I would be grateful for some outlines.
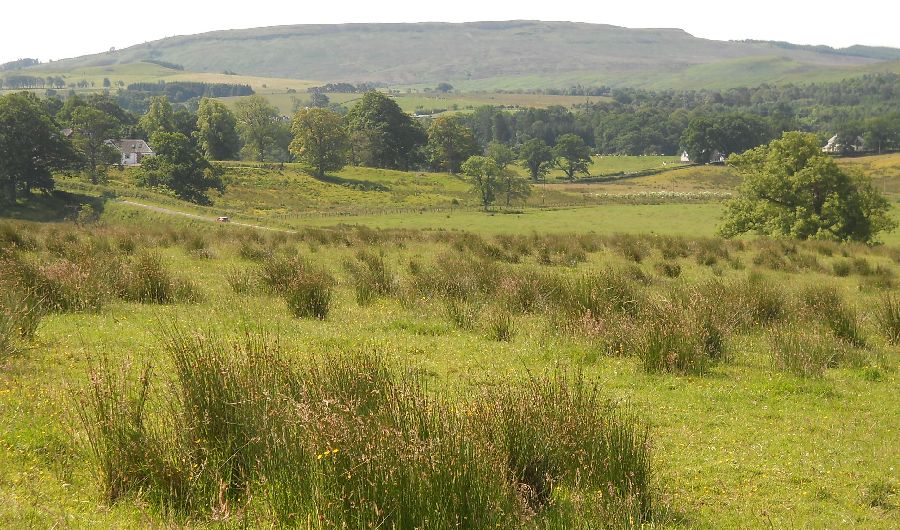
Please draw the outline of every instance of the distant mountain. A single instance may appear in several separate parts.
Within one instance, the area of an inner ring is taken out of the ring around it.
[[[717,41],[697,38],[679,29],[631,29],[607,25],[565,22],[509,21],[501,22],[386,24],[300,25],[222,31],[167,38],[120,50],[55,62],[52,67],[62,69],[151,61],[181,65],[190,72],[235,72],[246,75],[331,81],[429,84],[444,81],[473,88],[525,88],[564,87],[573,84],[675,88],[723,87],[785,81],[830,80],[878,71],[900,71],[900,49],[855,46],[844,49],[761,41]]]

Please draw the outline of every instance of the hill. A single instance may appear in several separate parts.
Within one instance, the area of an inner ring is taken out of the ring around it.
[[[193,72],[236,72],[246,75],[329,81],[376,82],[397,85],[427,84],[448,81],[462,89],[549,88],[575,84],[664,88],[724,87],[772,82],[828,81],[878,71],[900,71],[897,50],[856,46],[841,50],[758,41],[728,42],[700,39],[678,29],[632,29],[615,26],[566,22],[510,21],[502,22],[386,24],[300,25],[222,31],[172,37],[110,52],[59,61],[40,68],[64,71],[88,67],[103,67],[147,61],[177,65]]]

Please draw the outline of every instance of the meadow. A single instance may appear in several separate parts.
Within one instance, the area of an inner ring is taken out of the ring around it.
[[[462,180],[452,175],[350,168],[319,181],[290,164],[282,166],[226,164],[227,192],[203,208],[134,185],[132,174],[113,170],[100,187],[60,175],[59,192],[4,211],[0,225],[0,527],[372,528],[599,528],[896,527],[900,522],[898,358],[900,339],[900,237],[890,233],[876,246],[750,238],[724,240],[714,236],[724,198],[738,183],[726,167],[694,166],[608,182],[540,184],[526,204],[480,212]],[[897,154],[842,160],[870,174],[892,195]],[[598,172],[642,171],[673,162],[666,157],[603,157],[593,161]],[[231,224],[211,222],[224,212],[234,216]],[[88,203],[95,216],[78,216]]]
[[[568,528],[833,526],[887,528],[897,526],[898,402],[896,398],[900,312],[896,288],[900,248],[759,239],[731,241],[693,235],[528,232],[478,235],[479,225],[460,231],[352,227],[300,229],[296,234],[272,233],[143,213],[126,222],[110,207],[95,224],[8,222],[2,224],[3,354],[0,376],[0,522],[5,526],[128,527],[132,526],[360,528],[367,527]]]

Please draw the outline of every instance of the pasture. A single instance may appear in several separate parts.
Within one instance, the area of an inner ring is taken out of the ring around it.
[[[896,527],[900,522],[898,358],[900,335],[900,234],[887,234],[877,246],[746,238],[728,241],[715,237],[722,197],[736,189],[735,175],[719,166],[689,167],[604,184],[539,184],[525,205],[480,212],[462,179],[451,175],[350,168],[318,181],[296,167],[228,163],[226,193],[202,208],[135,186],[132,173],[112,170],[108,184],[94,187],[74,178],[59,177],[60,193],[3,212],[0,226],[0,525],[11,527],[333,527],[599,528]],[[897,154],[841,161],[872,174],[892,194]],[[593,161],[598,172],[641,171],[671,161],[663,157],[606,157]],[[80,204],[91,204],[98,217],[74,224]],[[210,222],[222,213],[233,216],[230,224]],[[239,222],[257,223],[274,231],[237,226]]]
[[[897,525],[898,433],[896,284],[900,249],[762,240],[728,241],[695,235],[696,223],[681,228],[686,235],[660,235],[675,205],[614,206],[610,218],[657,209],[657,235],[597,233],[548,235],[576,225],[574,218],[542,229],[494,230],[495,219],[514,227],[515,216],[473,214],[467,231],[356,228],[302,229],[296,234],[265,233],[134,210],[129,223],[115,207],[107,208],[96,225],[2,223],[5,304],[17,299],[8,333],[0,374],[0,521],[10,527],[67,525],[100,528],[182,525],[196,528],[293,524],[305,528],[382,524],[412,527],[424,514],[472,528],[583,528],[636,526],[640,521],[662,527],[850,526],[887,529]],[[362,423],[348,425],[341,409],[347,406]],[[318,428],[304,427],[301,418],[318,418]],[[316,398],[339,407],[321,409]],[[293,396],[288,403],[266,395]]]

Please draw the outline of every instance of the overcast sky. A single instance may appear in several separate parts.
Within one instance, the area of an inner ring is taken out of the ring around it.
[[[696,36],[721,40],[744,39],[782,40],[800,44],[825,44],[837,47],[859,44],[900,47],[900,31],[897,24],[900,9],[895,0],[816,0],[753,0],[738,2],[726,0],[633,0],[615,1],[581,0],[507,1],[475,0],[393,2],[384,0],[294,1],[255,0],[236,2],[225,0],[210,2],[195,0],[134,0],[129,2],[86,0],[5,0],[0,15],[0,63],[24,57],[34,57],[46,61],[105,51],[112,47],[121,48],[169,36],[198,33],[213,30],[310,23],[447,21],[451,22],[524,19],[557,20],[602,23],[630,27],[670,27],[683,29]]]

